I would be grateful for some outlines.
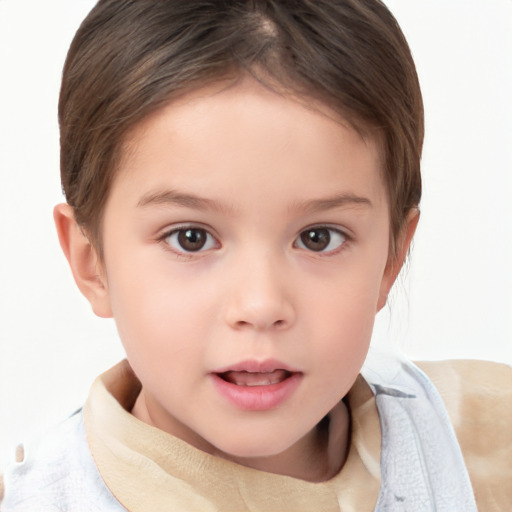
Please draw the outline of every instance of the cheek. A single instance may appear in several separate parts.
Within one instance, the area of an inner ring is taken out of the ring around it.
[[[112,251],[109,262],[108,285],[111,305],[121,339],[127,351],[138,351],[143,347],[145,353],[162,353],[179,347],[172,341],[181,339],[186,333],[190,336],[201,327],[200,318],[204,317],[206,310],[204,306],[204,295],[198,292],[199,283],[182,276],[172,274],[169,270],[169,265],[144,257],[144,252],[137,257],[115,258],[119,255]]]
[[[139,379],[156,394],[165,394],[176,387],[176,382],[190,382],[191,377],[186,369],[201,365],[204,351],[203,345],[205,338],[201,323],[197,321],[197,304],[185,293],[176,293],[176,285],[172,286],[161,278],[156,280],[150,276],[140,279],[134,276],[130,286],[116,287],[113,291],[113,308],[117,328],[129,362]]]
[[[356,375],[364,361],[371,338],[379,298],[380,286],[384,264],[370,266],[361,263],[353,265],[338,273],[337,278],[311,295],[309,306],[312,311],[311,323],[317,331],[310,337],[318,339],[318,346],[322,347],[319,353],[322,359],[319,363],[335,372],[340,369]]]
[[[344,304],[340,304],[338,310],[333,312],[333,320],[324,322],[324,328],[318,340],[318,350],[312,353],[313,368],[312,375],[319,376],[312,381],[314,391],[313,396],[322,398],[319,404],[323,413],[327,412],[348,393],[360,372],[366,358],[371,338],[374,316],[370,308],[362,309],[344,308]]]
[[[378,259],[358,253],[356,257],[352,257],[340,265],[339,269],[331,272],[328,278],[321,281],[311,280],[308,300],[313,304],[318,304],[317,311],[324,315],[326,323],[337,325],[348,332],[370,332],[376,312],[386,260],[384,256]]]
[[[319,323],[319,333],[317,337],[324,342],[324,356],[331,356],[333,365],[339,364],[341,360],[342,366],[353,366],[351,361],[363,361],[371,338],[375,316],[375,298],[366,297],[362,300],[354,295],[346,295],[335,302],[323,315],[323,321]]]

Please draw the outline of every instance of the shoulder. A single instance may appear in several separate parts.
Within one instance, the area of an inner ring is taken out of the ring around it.
[[[71,512],[85,510],[105,510],[120,511],[124,510],[117,502],[103,482],[96,468],[88,447],[82,413],[79,411],[39,440],[28,444],[17,453],[16,462],[5,470],[3,480],[4,494],[0,507],[1,512],[31,512],[36,510],[40,512],[50,512],[64,510]]]
[[[512,368],[505,364],[482,361],[459,360],[459,361],[425,362],[416,363],[419,367],[430,379],[438,390],[443,400],[454,429],[464,457],[473,486],[479,509],[483,511],[508,510],[512,501],[512,420]]]
[[[505,364],[484,361],[462,360],[455,361],[425,362],[415,363],[428,376],[440,393],[460,442],[466,444],[470,441],[468,434],[472,437],[476,435],[493,434],[493,439],[472,439],[472,449],[476,450],[479,444],[486,453],[503,441],[509,441],[512,450],[512,367]]]

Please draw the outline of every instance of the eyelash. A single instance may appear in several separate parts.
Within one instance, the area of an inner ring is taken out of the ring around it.
[[[221,247],[216,237],[209,232],[207,228],[195,225],[183,225],[171,229],[165,232],[159,239],[166,247],[178,256],[187,259],[193,258],[194,256],[212,249]],[[321,256],[331,256],[339,253],[351,239],[347,233],[335,227],[323,225],[314,225],[301,230],[293,243],[293,247]],[[197,250],[187,250],[178,239],[179,235],[187,236],[186,232],[195,232],[205,236],[204,244],[199,246]],[[315,231],[317,234],[321,231],[328,232],[327,247],[318,251],[307,247],[305,242],[310,241],[315,242],[314,238],[318,239],[322,236],[313,237],[312,235]],[[339,238],[335,243],[338,245],[332,249],[326,250],[332,242],[333,238]],[[175,243],[181,247],[173,246],[169,241],[172,237],[176,238]],[[308,240],[308,234],[310,235]]]

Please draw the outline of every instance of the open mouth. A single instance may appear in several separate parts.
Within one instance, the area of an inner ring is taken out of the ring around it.
[[[284,381],[292,376],[292,372],[282,369],[278,369],[268,372],[233,371],[228,371],[218,374],[220,378],[226,382],[239,386],[249,387],[268,386],[278,384]]]
[[[248,411],[262,411],[271,410],[282,405],[293,395],[300,384],[304,376],[303,372],[288,367],[283,363],[276,360],[268,360],[264,361],[246,360],[228,367],[221,368],[211,374],[215,388],[230,403],[238,409]]]

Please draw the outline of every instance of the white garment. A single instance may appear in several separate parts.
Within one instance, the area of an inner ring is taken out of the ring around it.
[[[0,512],[126,512],[125,508],[115,499],[104,483],[95,465],[87,443],[82,412],[78,411],[42,440],[34,445],[25,447],[25,457],[23,461],[10,467],[4,476],[5,496],[0,506]]]
[[[437,390],[425,374],[409,361],[388,361],[385,369],[373,371],[366,368],[363,374],[375,394],[382,434],[381,474],[382,482],[375,512],[407,512],[478,512],[469,476],[456,436],[441,398]]]
[[[381,487],[375,512],[477,512],[476,506],[469,478],[458,443],[439,394],[427,377],[411,363],[395,360],[387,361],[375,370],[365,369],[364,375],[375,394],[382,430]],[[26,450],[25,460],[9,468],[5,475],[5,497],[0,507],[0,512],[126,512],[125,508],[116,500],[102,480],[88,448],[82,414],[79,412],[66,421],[49,437]]]

